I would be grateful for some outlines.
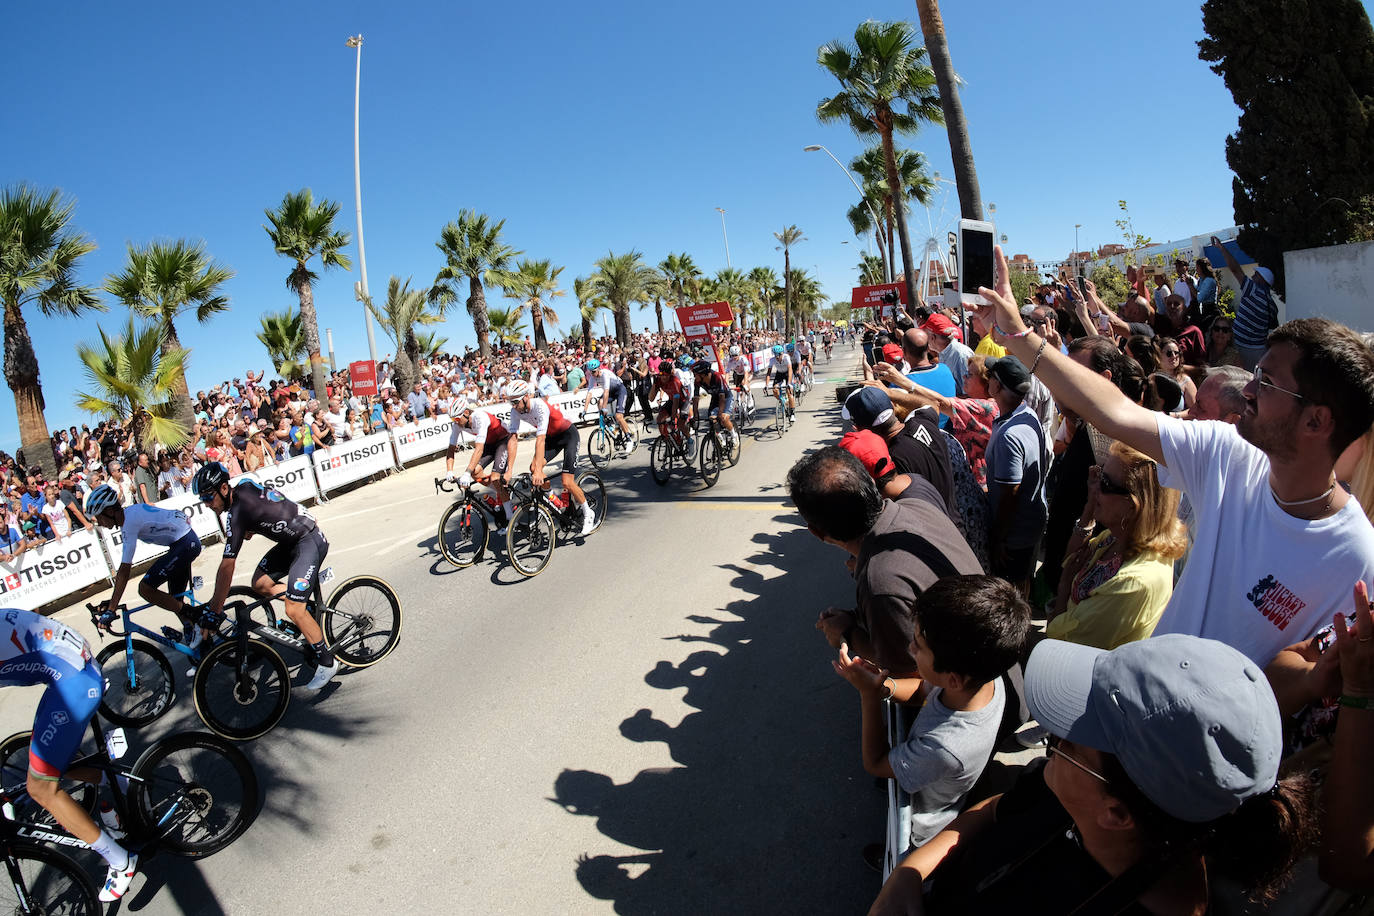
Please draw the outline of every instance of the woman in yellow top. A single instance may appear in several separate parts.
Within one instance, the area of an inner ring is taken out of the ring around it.
[[[1118,442],[1112,445],[1105,464],[1091,469],[1088,501],[1068,546],[1053,618],[1047,623],[1046,636],[1108,650],[1151,635],[1171,595],[1173,583],[1173,561],[1184,553],[1187,532],[1178,518],[1179,492],[1159,485],[1155,463],[1143,454]],[[1093,538],[1092,531],[1099,524],[1107,529]]]

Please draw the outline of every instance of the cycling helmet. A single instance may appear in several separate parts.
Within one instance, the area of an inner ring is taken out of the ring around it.
[[[85,505],[85,512],[88,517],[94,518],[110,508],[119,504],[119,497],[115,490],[108,485],[101,485],[93,490],[87,497]]]
[[[593,357],[586,362],[586,369],[589,371],[594,372],[599,369],[601,364],[599,360]]]
[[[528,383],[522,380],[517,380],[508,384],[506,388],[506,395],[509,400],[518,400],[528,395],[530,391],[530,387]]]
[[[470,407],[468,399],[465,395],[456,395],[451,403],[449,412],[452,417],[466,412]]]
[[[669,373],[673,370],[674,366],[673,362],[667,359],[663,359],[658,366],[658,372],[665,374]]]
[[[785,348],[787,352],[794,352],[795,348],[794,343],[790,342],[786,344]]]
[[[729,355],[733,357],[738,357],[741,353],[741,348],[737,345],[732,345],[729,350]]]
[[[702,359],[695,362],[692,366],[692,372],[695,374],[708,373],[712,371],[712,364],[706,360]]]
[[[678,363],[681,367],[686,368],[691,367],[695,360],[691,355],[685,354],[679,358]]]
[[[196,474],[193,480],[192,490],[203,502],[207,502],[218,492],[221,485],[228,482],[229,476],[227,468],[219,462],[210,462],[203,466]]]

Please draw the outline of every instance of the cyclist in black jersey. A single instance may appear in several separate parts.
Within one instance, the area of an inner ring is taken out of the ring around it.
[[[221,614],[244,538],[261,535],[274,543],[259,563],[251,586],[263,596],[282,596],[285,613],[310,645],[316,662],[316,672],[306,687],[319,690],[336,675],[341,666],[327,646],[318,623],[304,606],[316,583],[321,564],[328,551],[329,544],[309,513],[274,489],[266,488],[249,479],[230,487],[228,470],[221,464],[211,462],[197,472],[192,487],[201,500],[222,518],[226,542],[210,607],[211,614]]]
[[[722,425],[738,445],[738,433],[734,428],[731,416],[734,400],[734,392],[727,383],[722,373],[714,371],[711,363],[704,359],[696,361],[692,368],[694,379],[694,388],[691,400],[692,404],[693,420],[697,419],[697,403],[702,394],[708,395],[709,401],[707,406],[708,416],[717,416]]]

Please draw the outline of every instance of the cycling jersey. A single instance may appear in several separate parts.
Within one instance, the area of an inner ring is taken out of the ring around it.
[[[736,376],[742,376],[751,370],[749,358],[742,356],[728,358],[724,369]]]
[[[677,375],[675,371],[671,377],[665,381],[661,373],[658,378],[658,389],[668,398],[669,402],[676,400],[683,400],[686,395],[686,389]]]
[[[809,356],[811,351],[811,344],[804,339],[796,344],[796,352],[803,357]]]
[[[792,367],[795,370],[799,368],[801,356],[795,349],[787,354],[789,358]]]
[[[731,391],[722,374],[715,372],[711,372],[706,383],[696,383],[694,390],[694,399],[706,394],[710,397],[713,404],[719,399],[730,395]]]
[[[0,611],[0,686],[48,685],[35,714],[29,753],[29,768],[38,774],[55,779],[65,771],[80,744],[88,723],[95,713],[103,692],[104,680],[85,639],[70,628],[53,619],[26,610],[4,609]]]
[[[191,532],[191,526],[183,513],[146,504],[134,504],[124,508],[124,522],[121,528],[123,542],[121,564],[131,564],[139,541],[159,546],[169,547]]]
[[[784,356],[775,356],[770,359],[768,366],[768,370],[769,374],[778,378],[783,379],[787,376],[791,365],[790,361]]]
[[[253,480],[244,480],[233,488],[233,502],[223,516],[226,535],[224,558],[236,558],[246,534],[261,535],[279,544],[296,544],[318,529],[315,520],[300,506],[273,489],[266,489]]]
[[[530,397],[530,411],[522,412],[512,403],[511,414],[506,427],[510,433],[518,433],[521,422],[526,422],[535,428],[536,436],[545,436],[552,438],[560,435],[573,425],[567,420],[556,406],[550,405],[541,398]]]
[[[607,367],[603,366],[590,375],[588,379],[588,387],[600,386],[608,393],[614,395],[615,389],[623,387],[623,381]]]
[[[474,410],[471,414],[468,425],[466,429],[473,435],[478,442],[485,444],[496,444],[504,441],[511,434],[511,430],[499,420],[496,416],[485,411]]]

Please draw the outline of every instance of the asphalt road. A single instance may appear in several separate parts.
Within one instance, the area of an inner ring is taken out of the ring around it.
[[[786,501],[783,475],[804,451],[836,441],[841,423],[831,384],[820,384],[785,437],[758,429],[746,438],[742,460],[711,489],[681,474],[661,488],[649,476],[646,447],[603,473],[611,495],[608,521],[588,539],[561,545],[543,574],[524,580],[498,556],[468,570],[451,569],[434,548],[437,519],[447,500],[432,491],[442,458],[337,498],[314,511],[333,544],[328,560],[341,579],[364,571],[387,578],[402,598],[406,626],[398,649],[375,668],[343,674],[317,697],[302,688],[310,672],[298,672],[291,707],[275,731],[246,745],[265,795],[257,821],[235,845],[201,862],[155,856],[121,906],[139,913],[424,912],[499,913],[850,913],[870,903],[879,880],[861,861],[860,848],[881,836],[884,796],[860,767],[857,698],[829,668],[829,650],[811,624],[822,607],[853,602],[840,552],[812,538]],[[132,754],[165,732],[200,728],[180,663],[178,702],[165,719],[131,736]],[[0,727],[28,728],[39,690],[0,690]],[[842,348],[821,376],[835,378],[855,355]],[[210,545],[197,566],[209,583],[219,552]],[[266,545],[250,544],[239,564],[248,571]],[[58,615],[91,634],[84,610]]]

